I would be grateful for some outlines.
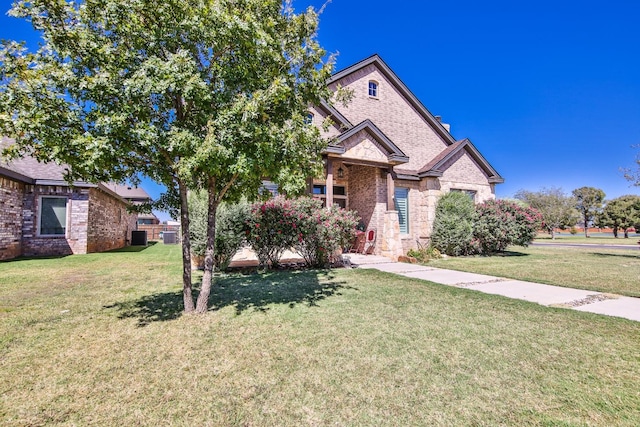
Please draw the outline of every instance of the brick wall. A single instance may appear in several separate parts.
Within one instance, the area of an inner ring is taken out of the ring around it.
[[[22,246],[22,218],[23,196],[25,184],[0,176],[0,260],[15,258],[21,254]]]
[[[72,189],[66,186],[42,186],[26,185],[22,213],[23,217],[22,230],[22,251],[24,256],[38,256],[80,254],[86,253],[86,229],[89,201],[89,189],[83,188],[76,188]],[[42,196],[55,196],[68,198],[67,211],[67,225],[66,236],[51,236],[43,237],[38,235],[39,210]]]
[[[93,188],[90,191],[90,198],[86,236],[88,253],[99,252],[121,248],[130,244],[131,238],[131,231],[136,230],[137,218],[137,214],[127,212],[127,205],[121,200],[115,198],[99,189]]]
[[[337,106],[338,110],[350,121],[355,125],[368,118],[397,145],[411,160],[401,168],[418,170],[448,146],[442,139],[394,87],[373,64],[350,75],[331,85],[333,91],[340,84],[353,90],[353,98],[347,107]],[[378,98],[371,98],[368,94],[368,83],[371,79],[378,82]]]
[[[376,230],[377,235],[381,237],[385,222],[385,214],[387,206],[386,171],[379,168],[366,166],[354,165],[350,167],[349,176],[349,208],[357,211],[365,225],[366,228]],[[380,249],[380,245],[376,244],[376,254]]]

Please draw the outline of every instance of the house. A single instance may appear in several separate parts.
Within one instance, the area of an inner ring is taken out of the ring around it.
[[[136,214],[127,212],[128,201],[104,184],[95,184],[75,181],[71,187],[64,179],[65,167],[52,163],[40,163],[29,156],[9,162],[0,162],[0,260],[10,259],[19,256],[42,256],[80,254],[104,251],[124,247],[130,243],[132,230],[136,230]],[[0,151],[13,141],[4,137],[0,143]]]
[[[134,205],[140,205],[151,202],[152,200],[149,194],[141,187],[129,185],[122,185],[115,183],[106,183],[105,186],[112,191],[120,196],[127,201]],[[137,218],[137,225],[155,225],[160,224],[160,220],[152,213],[138,213]]]
[[[328,83],[333,92],[340,86],[352,91],[354,99],[346,106],[323,103],[311,109],[308,118],[309,123],[319,126],[329,117],[331,125],[323,134],[332,141],[324,152],[325,178],[309,182],[309,192],[329,205],[337,205],[357,211],[366,227],[377,231],[376,253],[395,259],[420,244],[428,244],[432,230],[436,204],[440,195],[450,191],[463,191],[477,203],[495,198],[495,185],[505,181],[482,155],[469,139],[458,140],[453,137],[448,126],[437,116],[432,115],[427,109],[378,55],[374,55],[334,74]]]

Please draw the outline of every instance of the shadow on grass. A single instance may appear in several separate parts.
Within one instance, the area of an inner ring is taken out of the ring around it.
[[[615,258],[625,258],[640,259],[640,252],[636,253],[637,254],[619,253],[604,253],[594,252],[592,253],[594,256],[606,258],[612,257]]]
[[[293,271],[289,272],[277,272],[245,276],[237,275],[217,279],[214,283],[209,301],[212,310],[217,310],[230,306],[235,308],[236,315],[251,309],[266,312],[271,304],[285,304],[292,308],[297,304],[304,304],[308,306],[316,306],[318,302],[334,295],[341,295],[341,290],[354,288],[346,285],[345,281],[336,281],[331,271]]]
[[[342,289],[358,289],[346,285],[345,281],[336,281],[331,271],[293,271],[291,272],[270,272],[262,274],[236,275],[215,278],[209,300],[210,311],[214,311],[233,306],[237,315],[251,309],[262,312],[269,310],[269,306],[275,304],[284,304],[291,308],[299,304],[310,306],[316,306],[318,302],[334,295],[341,295]],[[119,319],[138,318],[138,327],[143,327],[153,322],[168,321],[179,318],[183,313],[183,291],[147,295],[137,300],[111,304],[103,308],[108,309],[117,309]],[[198,292],[194,290],[194,299]],[[202,284],[196,284],[197,289]]]
[[[138,318],[138,327],[146,326],[152,322],[167,321],[179,318],[183,313],[183,294],[181,290],[177,292],[159,293],[145,296],[137,300],[111,304],[102,307],[106,309],[115,309],[119,312],[118,319]]]
[[[530,256],[530,254],[514,251],[502,251],[504,252],[499,252],[493,253],[486,255],[482,255],[480,256],[487,257],[525,257]]]
[[[154,241],[149,241],[147,245],[145,246],[127,246],[122,248],[111,250],[104,253],[134,253],[141,252],[147,249],[156,244],[158,243]]]

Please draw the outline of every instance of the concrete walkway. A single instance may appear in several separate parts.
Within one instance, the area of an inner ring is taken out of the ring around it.
[[[471,289],[483,292],[537,303],[546,306],[563,307],[577,310],[640,321],[640,298],[617,296],[596,292],[502,278],[472,273],[449,270],[420,265],[394,262],[384,257],[372,255],[350,254],[344,254],[345,258],[349,258],[353,267],[365,269],[372,269],[401,275],[407,277],[430,281],[441,284]]]

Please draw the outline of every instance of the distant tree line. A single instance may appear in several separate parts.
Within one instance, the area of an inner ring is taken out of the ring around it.
[[[543,217],[543,227],[555,240],[555,233],[557,229],[563,230],[575,226],[579,221],[584,224],[585,237],[589,237],[589,224],[601,228],[611,227],[616,238],[621,229],[625,238],[629,238],[628,229],[633,228],[640,231],[640,195],[626,195],[610,200],[605,200],[606,195],[603,190],[592,187],[583,187],[573,190],[569,196],[560,188],[550,187],[552,188],[543,188],[538,191],[519,190],[515,198],[538,210]]]

